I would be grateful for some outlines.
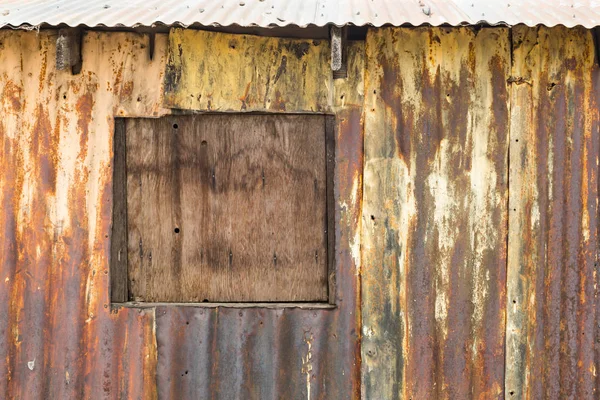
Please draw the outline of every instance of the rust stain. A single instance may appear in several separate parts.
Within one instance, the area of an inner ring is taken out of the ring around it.
[[[0,55],[0,85],[2,96],[3,119],[0,123],[0,218],[2,235],[0,261],[0,398],[155,398],[165,393],[196,395],[214,389],[222,395],[248,393],[255,398],[270,397],[359,398],[359,307],[356,297],[358,260],[355,247],[340,238],[337,278],[346,295],[339,297],[336,310],[207,310],[191,307],[163,307],[144,309],[111,309],[109,298],[109,258],[112,205],[112,140],[114,116],[158,116],[166,112],[162,107],[163,72],[167,58],[167,35],[156,35],[156,59],[141,64],[133,61],[146,59],[143,34],[87,32],[83,35],[83,69],[79,75],[54,71],[51,63],[39,74],[42,58],[55,51],[51,31],[31,32],[2,31],[0,37],[6,48]],[[351,160],[351,169],[340,169],[339,186],[345,214],[339,210],[339,236],[357,238],[360,202],[362,143],[359,107],[338,131],[345,144],[338,149],[339,165]],[[311,369],[304,376],[311,385],[295,385],[293,377],[302,372],[302,345],[307,330],[312,334]],[[276,108],[288,109],[286,74],[282,74],[272,91],[276,94]],[[289,69],[292,58],[316,58],[326,47],[300,46],[287,55]],[[248,85],[241,97],[251,111],[253,99],[262,99],[264,94]],[[212,93],[201,100],[214,102],[212,109],[222,109],[222,95],[215,89],[193,93]],[[206,361],[210,380],[203,380],[197,366]],[[189,329],[181,330],[177,316],[189,318]],[[246,366],[235,376],[230,376],[239,360]],[[308,74],[315,74],[308,62],[303,70]]]
[[[240,97],[240,101],[242,102],[241,109],[242,110],[246,110],[248,107],[248,103],[249,103],[253,102],[249,95],[250,90],[252,83],[253,82],[248,82],[244,93],[242,97]]]
[[[2,96],[3,119],[0,123],[0,216],[2,228],[0,257],[0,397],[5,398],[111,398],[155,398],[156,354],[152,311],[124,310],[112,315],[108,306],[108,249],[112,195],[108,126],[116,97],[98,89],[99,76],[113,73],[105,65],[105,55],[88,51],[99,46],[118,47],[129,34],[89,34],[85,40],[93,42],[84,56],[96,70],[74,75],[53,71],[51,66],[44,64],[47,55],[55,51],[51,32],[30,33],[0,32],[1,41],[7,46],[0,56],[0,84]],[[137,109],[148,115],[160,109],[160,90],[145,88],[148,104],[138,105]],[[140,38],[121,48],[121,53],[110,52],[111,57],[129,58]],[[160,76],[158,64],[152,64],[147,70]],[[133,82],[142,82],[150,76],[141,74]],[[94,148],[93,157],[88,157],[88,148]],[[156,41],[163,46],[166,42],[164,37]],[[86,92],[79,96],[82,86]]]
[[[31,144],[32,156],[40,160],[39,176],[43,191],[49,194],[54,194],[56,186],[57,165],[58,157],[57,150],[59,130],[59,125],[55,130],[51,124],[47,112],[40,103],[36,109],[35,121],[32,131],[32,142]]]
[[[40,92],[42,92],[44,88],[44,86],[48,85],[48,86],[52,85],[52,81],[51,80],[47,80],[47,74],[48,52],[46,49],[43,53],[43,54],[40,66],[39,77],[38,79],[39,83],[38,88]]]
[[[281,111],[286,111],[286,102],[279,90],[275,91],[275,97],[273,101],[271,103],[271,108],[272,110]]]
[[[599,71],[595,58],[595,46],[592,32],[583,29],[517,27],[513,32],[513,76],[531,76],[530,86],[512,86],[510,214],[509,225],[508,290],[506,390],[513,396],[521,399],[552,398],[573,398],[590,399],[598,397],[598,358],[597,341],[599,331],[597,258],[598,238],[598,162],[600,150],[598,104]]]
[[[167,35],[156,35],[156,58],[147,61],[147,37],[137,33],[87,32],[84,36],[84,70],[78,75],[56,71],[46,57],[55,51],[53,32],[0,31],[0,85],[2,116],[0,128],[0,398],[344,398],[404,399],[439,398],[597,398],[600,385],[600,308],[598,304],[598,164],[600,149],[598,102],[600,79],[592,33],[584,29],[514,27],[510,38],[506,28],[423,28],[371,28],[365,43],[348,43],[348,79],[330,80],[327,42],[237,36],[176,30],[171,39],[181,41],[170,55]],[[178,83],[167,88],[165,104],[191,110],[241,111],[277,112],[334,112],[336,116],[336,309],[329,310],[212,308],[160,306],[146,309],[110,308],[108,269],[112,207],[112,140],[114,116],[163,116],[163,89],[170,80]],[[219,70],[226,50],[230,65],[250,65],[239,79]],[[193,74],[180,63],[186,57],[204,60],[202,74]],[[251,45],[272,57],[243,57]]]
[[[76,105],[76,110],[78,117],[77,126],[78,124],[78,131],[80,135],[80,156],[83,160],[87,154],[87,150],[89,135],[89,127],[92,122],[92,112],[94,104],[94,98],[92,90],[89,89],[81,96],[79,98]]]
[[[9,80],[5,82],[3,91],[2,98],[8,100],[11,104],[13,112],[19,112],[21,109],[21,100],[22,88],[18,86],[12,81]]]
[[[328,43],[297,39],[286,39],[245,35],[237,35],[179,29],[172,29],[169,35],[170,44],[165,76],[165,105],[179,109],[231,112],[282,112],[316,112],[330,109],[328,88],[325,83],[331,80]],[[202,92],[202,97],[189,95]],[[212,98],[208,98],[204,93],[212,93]],[[271,97],[285,98],[285,104],[279,99]],[[231,64],[241,67],[232,69]],[[280,96],[274,96],[278,91]]]
[[[509,67],[508,30],[498,29],[477,31],[464,28],[401,28],[370,31],[367,40],[365,103],[365,169],[363,213],[362,351],[363,367],[363,397],[368,398],[497,398],[503,394],[504,370],[503,366],[504,336],[506,241],[506,192],[508,140],[508,99],[505,78]]]
[[[131,99],[133,93],[134,87],[134,82],[132,81],[129,81],[125,82],[121,91],[121,96],[127,98]]]

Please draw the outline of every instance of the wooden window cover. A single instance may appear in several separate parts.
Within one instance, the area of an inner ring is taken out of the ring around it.
[[[113,302],[137,301],[157,302],[327,302],[329,293],[328,276],[333,269],[333,223],[331,218],[333,203],[333,133],[331,117],[319,115],[249,114],[206,114],[201,115],[170,116],[157,119],[129,119],[116,121],[115,137],[113,232],[111,266],[111,297]]]

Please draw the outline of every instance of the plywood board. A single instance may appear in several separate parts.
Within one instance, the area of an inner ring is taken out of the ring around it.
[[[238,115],[173,116],[160,119],[140,119],[127,121],[128,219],[129,230],[128,265],[132,299],[157,302],[248,301],[327,301],[327,230],[325,117],[292,115]]]

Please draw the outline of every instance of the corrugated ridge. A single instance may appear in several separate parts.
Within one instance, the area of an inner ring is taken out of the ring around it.
[[[549,26],[563,25],[569,27],[580,25],[590,29],[600,24],[600,3],[589,0],[580,2],[547,0],[498,0],[494,1],[454,0],[269,0],[178,1],[138,0],[124,2],[116,0],[94,1],[60,0],[32,0],[24,3],[18,0],[2,0],[0,4],[0,27],[31,29],[43,26],[55,26],[59,25],[97,27],[130,27],[163,25],[186,27],[192,25],[213,26],[274,27],[296,26],[301,27],[335,25],[375,26],[426,25],[437,26],[447,24],[455,26],[476,24],[505,25],[524,24],[530,26],[542,25]]]

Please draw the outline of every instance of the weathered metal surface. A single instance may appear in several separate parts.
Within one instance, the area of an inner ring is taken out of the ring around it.
[[[0,398],[308,398],[358,398],[361,384],[364,399],[473,398],[597,398],[600,385],[600,308],[598,304],[598,170],[600,147],[598,101],[599,82],[592,33],[583,29],[514,27],[512,35],[504,28],[474,30],[463,28],[382,29],[369,31],[366,44],[366,90],[363,86],[364,44],[348,43],[348,78],[331,80],[328,55],[322,59],[328,96],[321,111],[337,115],[336,178],[337,308],[328,309],[162,306],[110,310],[108,264],[112,199],[112,158],[113,116],[154,117],[165,114],[162,81],[168,55],[168,36],[156,35],[154,58],[150,60],[149,37],[130,33],[85,33],[83,38],[81,74],[55,70],[56,31],[0,33]],[[357,297],[361,264],[362,268],[362,322]],[[254,102],[246,111],[278,111]],[[223,95],[222,104],[239,101]],[[365,148],[363,197],[363,140]]]
[[[510,68],[509,30],[503,28],[474,30],[466,28],[386,28],[368,31],[366,45],[365,134],[365,157],[362,244],[362,394],[365,399],[453,399],[470,398],[489,399],[502,397],[504,381],[504,355],[508,160],[508,100],[506,79]]]
[[[0,233],[0,398],[13,399],[44,398],[183,398],[200,393],[210,393],[212,398],[229,399],[232,393],[244,398],[276,398],[347,399],[359,397],[360,370],[358,282],[362,185],[362,79],[364,46],[352,45],[350,52],[354,74],[349,79],[336,81],[334,95],[340,99],[331,106],[337,113],[336,184],[336,307],[332,309],[264,309],[175,306],[110,309],[108,275],[112,205],[112,142],[115,117],[150,117],[163,115],[162,84],[167,55],[167,35],[156,35],[154,58],[150,60],[149,37],[128,33],[86,33],[83,38],[83,66],[80,75],[55,70],[56,31],[31,32],[5,31],[0,32],[0,86],[2,118],[0,122]]]
[[[583,29],[547,28],[533,29],[521,26],[513,29],[513,66],[511,76],[511,117],[508,279],[507,345],[506,352],[506,390],[511,399],[597,399],[600,395],[600,344],[598,289],[598,168],[600,150],[598,100],[600,71],[597,63],[592,32]]]
[[[330,51],[328,41],[283,39],[266,37],[228,34],[179,29],[173,29],[169,35],[169,56],[165,81],[165,105],[172,108],[214,111],[238,111],[321,112],[327,109],[329,93],[331,88]]]
[[[315,100],[311,90],[304,92],[295,88],[301,84],[301,80],[287,76],[285,86],[280,86],[281,95],[287,99],[284,108],[266,108],[261,96],[258,101],[248,97],[242,110],[240,96],[261,73],[239,76],[238,70],[225,65],[250,65],[252,70],[263,71],[265,66],[281,62],[280,51],[287,52],[287,68],[301,61],[317,64],[304,69],[306,84],[319,93],[326,93],[321,110],[326,107],[336,114],[335,188],[336,252],[335,272],[336,282],[335,309],[279,309],[176,307],[157,307],[156,322],[158,357],[157,377],[159,398],[276,399],[352,399],[360,396],[360,369],[358,279],[360,264],[360,213],[362,194],[362,168],[363,134],[361,117],[363,98],[364,47],[361,43],[350,43],[349,48],[349,78],[333,81],[329,64],[329,45],[307,44],[318,49],[315,54],[296,55],[294,48],[305,48],[302,42],[251,37],[174,31],[172,35],[177,35],[175,49],[181,44],[183,49],[178,62],[186,68],[182,74],[203,63],[210,72],[210,80],[181,79],[177,90],[183,103],[169,103],[178,108],[192,107],[197,110],[256,111],[307,111],[311,109],[297,105]],[[206,93],[206,83],[215,89],[210,108],[204,100],[186,104],[189,93]],[[234,55],[224,64],[213,57],[228,52]],[[254,52],[261,48],[273,48],[274,52]],[[231,47],[231,40],[236,40],[235,53]],[[264,90],[264,86],[256,85],[254,90]],[[218,96],[216,90],[223,90]]]
[[[590,28],[600,24],[600,4],[593,0],[567,1],[545,0],[488,0],[484,1],[466,0],[317,0],[180,0],[176,1],[154,0],[114,0],[92,1],[68,0],[0,0],[0,27],[7,26],[29,28],[45,24],[56,26],[63,24],[74,27],[79,25],[94,26],[127,27],[161,25],[186,27],[195,24],[206,26],[221,26],[266,27],[296,25],[301,27],[335,25],[367,25],[382,26],[388,24],[399,26],[405,24],[438,26],[443,24],[458,25],[485,23],[514,25],[521,23],[533,26],[540,24],[551,26],[560,24],[570,27],[580,25]]]
[[[154,336],[154,310],[123,309],[113,314],[110,310],[108,265],[112,183],[111,148],[114,115],[155,115],[160,112],[160,84],[166,58],[167,36],[156,36],[157,55],[153,62],[148,59],[148,38],[140,35],[119,33],[89,33],[84,36],[82,73],[77,75],[55,69],[57,31],[34,32],[2,31],[0,35],[0,150],[0,399],[135,398],[146,399],[155,397],[156,351]]]

